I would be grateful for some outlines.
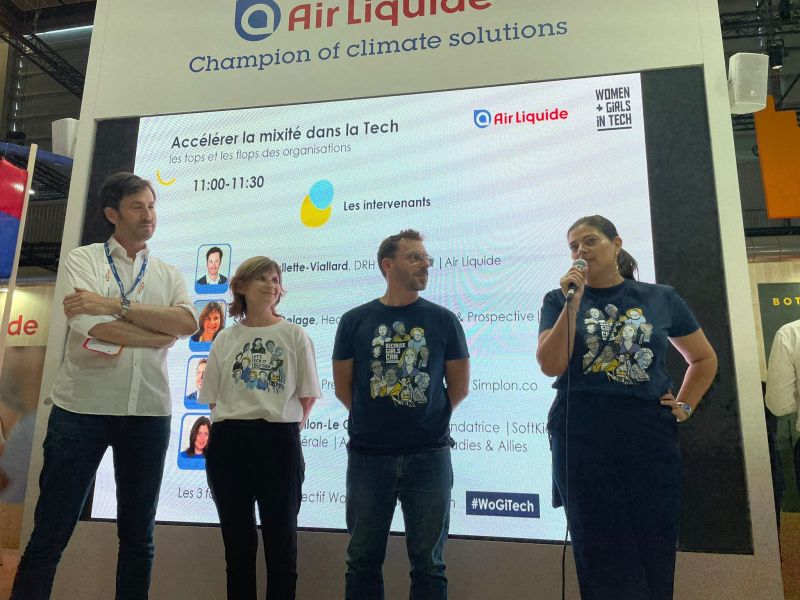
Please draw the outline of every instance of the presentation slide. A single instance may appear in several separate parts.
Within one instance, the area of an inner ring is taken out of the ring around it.
[[[245,258],[266,254],[281,263],[286,294],[279,307],[285,318],[304,327],[315,345],[323,395],[301,435],[307,468],[299,526],[314,529],[344,530],[347,412],[335,397],[331,373],[332,346],[339,317],[350,308],[379,297],[386,287],[375,260],[381,240],[408,227],[421,231],[434,264],[423,296],[452,310],[463,324],[471,356],[469,395],[452,416],[454,482],[450,531],[451,535],[522,540],[561,540],[565,532],[564,510],[551,508],[551,465],[545,419],[554,396],[551,378],[542,375],[535,359],[541,301],[572,263],[566,239],[568,226],[581,216],[600,213],[616,223],[627,248],[639,262],[641,280],[655,281],[640,74],[590,78],[383,97],[146,118],[140,120],[135,171],[153,182],[157,193],[158,226],[150,246],[155,255],[181,269],[195,305],[210,325],[193,337],[179,341],[170,352],[172,436],[157,515],[159,522],[218,523],[204,472],[204,459],[185,453],[193,432],[204,440],[206,408],[196,402],[214,331],[231,325],[229,279]],[[112,463],[107,455],[97,475],[91,518],[114,519],[116,502]],[[402,514],[397,510],[392,530],[403,531]]]

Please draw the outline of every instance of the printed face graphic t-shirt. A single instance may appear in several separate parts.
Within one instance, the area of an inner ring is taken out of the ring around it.
[[[444,366],[446,361],[467,358],[468,352],[465,337],[457,316],[443,307],[421,298],[406,307],[389,307],[375,300],[343,314],[337,333],[333,354],[334,360],[353,359],[353,402],[349,420],[350,448],[363,453],[400,453],[442,447],[449,443],[448,427],[451,410],[444,383]]]
[[[303,413],[299,398],[321,396],[313,344],[303,328],[283,320],[276,324],[263,327],[249,327],[239,324],[221,331],[213,343],[199,396],[199,403],[216,404],[211,416],[214,422],[229,419],[264,419],[271,422],[300,422]]]
[[[677,392],[665,367],[665,359],[670,337],[686,336],[700,328],[687,305],[672,287],[627,280],[621,284],[608,288],[592,288],[587,285],[577,313],[574,349],[570,361],[571,390],[575,391],[653,399],[659,398],[670,389]],[[540,333],[553,327],[565,303],[564,294],[559,289],[549,292],[545,297],[541,313]],[[560,390],[566,389],[566,375],[557,378],[554,387]]]

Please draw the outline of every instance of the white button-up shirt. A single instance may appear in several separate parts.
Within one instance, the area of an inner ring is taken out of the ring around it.
[[[768,368],[766,392],[766,404],[770,411],[778,417],[798,411],[800,403],[800,320],[796,320],[781,327],[776,333],[770,353]],[[796,427],[800,432],[800,419]]]
[[[89,332],[95,325],[116,320],[115,316],[79,315],[68,320],[69,330],[63,363],[51,393],[52,402],[62,408],[75,413],[108,415],[165,416],[171,413],[171,404],[167,366],[167,348],[125,346],[113,356],[85,348]],[[170,307],[178,306],[188,311],[197,322],[198,316],[188,294],[184,278],[175,268],[150,255],[147,249],[140,251],[132,261],[113,236],[108,243],[119,276],[127,293],[139,272],[146,255],[148,261],[146,271],[140,283],[126,296],[133,302]],[[61,299],[76,288],[82,288],[107,297],[120,298],[120,289],[108,263],[103,244],[98,243],[73,249],[67,256],[63,267],[66,272],[62,289],[57,290],[55,297]]]

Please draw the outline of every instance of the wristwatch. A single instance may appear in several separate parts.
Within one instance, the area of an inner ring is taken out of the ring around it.
[[[130,300],[124,298],[120,298],[121,307],[119,317],[124,320],[126,317],[131,304]]]
[[[683,402],[679,402],[677,403],[687,415],[687,417],[691,416],[692,413],[694,409],[689,403]]]

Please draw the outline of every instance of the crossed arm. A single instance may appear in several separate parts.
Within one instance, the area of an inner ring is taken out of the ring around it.
[[[132,303],[124,320],[119,319],[93,325],[89,331],[90,336],[109,343],[128,346],[167,347],[171,346],[179,336],[193,334],[197,327],[196,323],[190,312],[179,306],[162,306]],[[121,314],[120,298],[108,298],[88,290],[76,287],[74,292],[66,295],[63,302],[64,311],[68,319],[83,315],[98,316],[113,316]]]

